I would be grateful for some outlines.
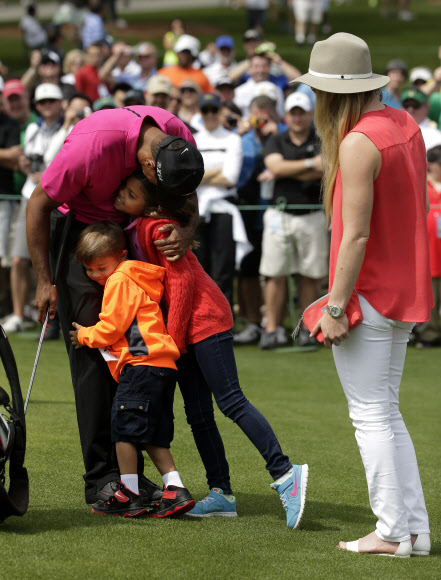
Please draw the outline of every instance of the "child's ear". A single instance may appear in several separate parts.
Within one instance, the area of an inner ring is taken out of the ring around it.
[[[127,259],[128,251],[126,248],[121,254],[120,261],[121,262],[125,261]]]

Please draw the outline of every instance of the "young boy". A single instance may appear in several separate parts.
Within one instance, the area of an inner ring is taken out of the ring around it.
[[[159,305],[163,292],[164,267],[128,259],[124,233],[118,225],[109,221],[93,223],[83,231],[78,241],[75,256],[84,266],[87,276],[99,284],[105,286],[99,323],[90,327],[84,327],[74,322],[75,330],[70,332],[72,342],[77,349],[86,346],[100,349],[118,386],[112,408],[111,426],[112,440],[115,444],[121,479],[120,488],[106,501],[99,501],[92,506],[93,513],[118,515],[131,518],[146,513],[139,494],[137,468],[137,447],[144,448],[162,476],[165,489],[161,500],[148,515],[159,518],[180,515],[193,508],[195,503],[187,489],[183,486],[169,449],[173,434],[173,401],[176,378],[176,361],[179,357],[179,351],[172,338],[167,334]]]

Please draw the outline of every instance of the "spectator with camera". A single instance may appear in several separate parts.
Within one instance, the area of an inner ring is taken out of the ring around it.
[[[35,107],[40,116],[39,121],[30,123],[26,129],[23,148],[25,156],[20,159],[20,168],[27,176],[22,192],[22,199],[16,224],[12,250],[13,262],[11,270],[11,284],[13,312],[4,325],[5,332],[9,333],[18,332],[24,329],[24,310],[27,303],[30,289],[30,270],[31,264],[26,237],[26,211],[27,203],[34,189],[39,182],[42,174],[51,161],[47,156],[51,143],[57,136],[58,131],[62,128],[63,95],[59,86],[47,82],[38,86],[35,93]]]
[[[264,169],[263,160],[263,148],[268,139],[280,132],[285,131],[287,127],[279,121],[275,108],[275,101],[264,95],[254,97],[250,105],[250,114],[244,123],[238,125],[238,131],[241,136],[243,159],[241,171],[238,183],[238,196],[240,205],[260,205],[266,201],[261,194],[261,184],[257,179]],[[259,274],[259,266],[261,258],[262,234],[263,225],[262,220],[263,210],[242,211],[242,215],[248,238],[253,247],[252,251],[244,258],[238,271],[237,286],[238,299],[240,314],[246,321],[246,326],[239,332],[234,335],[234,343],[239,344],[249,344],[259,342],[262,333],[261,320],[262,295]],[[279,328],[279,341],[286,340],[283,328]]]
[[[259,343],[260,349],[271,349],[279,346],[277,328],[282,325],[287,303],[286,276],[297,275],[299,300],[301,312],[319,297],[319,282],[327,274],[328,262],[328,241],[325,216],[322,209],[288,209],[283,212],[276,208],[269,208],[265,211],[260,272],[266,279],[265,291],[266,327]],[[259,177],[260,182],[273,181],[274,185],[271,203],[282,197],[289,204],[320,204],[320,187],[323,168],[316,132],[312,124],[313,110],[311,102],[305,94],[293,93],[286,99],[285,108],[288,130],[270,138],[263,149],[264,161],[266,168]],[[303,326],[299,336],[299,346],[309,346],[315,343],[315,339],[309,338],[309,331]]]

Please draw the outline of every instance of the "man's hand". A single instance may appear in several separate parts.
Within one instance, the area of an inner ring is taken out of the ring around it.
[[[184,256],[193,240],[193,229],[188,227],[183,228],[175,224],[167,224],[158,229],[159,231],[166,232],[171,232],[167,238],[160,240],[156,240],[154,243],[158,248],[166,257],[167,260],[171,262],[177,261]]]
[[[346,315],[343,316],[337,319],[332,318],[328,313],[325,313],[312,330],[310,336],[315,337],[317,333],[321,330],[323,334],[325,347],[329,349],[332,345],[339,346],[343,341],[345,339],[349,337],[348,328],[348,320]]]
[[[257,177],[257,181],[261,183],[271,181],[275,179],[275,175],[268,169],[266,169],[260,173]]]
[[[70,333],[71,339],[72,344],[75,346],[75,349],[79,349],[83,347],[84,346],[80,344],[78,340],[78,332],[83,326],[75,322],[71,323],[75,329],[68,332]]]
[[[34,305],[38,308],[38,319],[41,324],[45,323],[44,322],[47,309],[49,308],[49,318],[53,319],[55,315],[56,308],[57,294],[56,287],[50,283],[49,284],[43,283],[37,283],[36,294]]]

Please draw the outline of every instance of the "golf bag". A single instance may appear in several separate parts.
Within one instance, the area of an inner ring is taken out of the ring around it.
[[[11,398],[7,391],[0,386],[0,523],[12,515],[21,516],[25,514],[28,508],[29,498],[29,483],[27,471],[24,465],[26,442],[26,431],[23,401],[16,364],[12,350],[3,328],[0,325],[0,358],[4,368],[11,395]],[[9,486],[6,490],[7,470],[9,462]]]

